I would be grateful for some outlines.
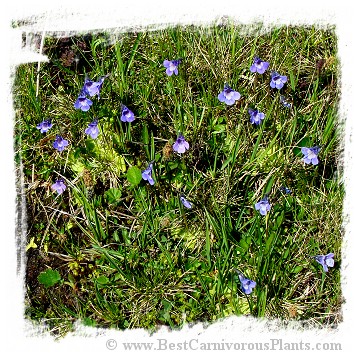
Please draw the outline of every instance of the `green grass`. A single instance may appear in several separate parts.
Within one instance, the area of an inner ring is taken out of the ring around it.
[[[341,319],[340,265],[342,204],[344,195],[339,163],[341,137],[337,114],[339,80],[336,37],[333,30],[310,27],[281,27],[261,35],[242,35],[242,27],[227,26],[172,28],[161,31],[123,34],[114,42],[105,34],[64,39],[46,38],[44,49],[51,62],[41,64],[39,74],[36,63],[20,66],[16,74],[15,93],[16,122],[15,135],[17,165],[22,161],[27,201],[28,239],[26,278],[26,316],[35,321],[44,321],[55,334],[64,335],[78,318],[90,326],[125,328],[143,327],[152,330],[161,323],[177,329],[187,322],[212,321],[232,314],[284,319],[307,320],[318,326],[338,323]],[[99,100],[95,97],[89,112],[77,111],[73,106],[86,75],[95,80],[108,73]],[[133,186],[127,179],[127,170],[134,165],[143,171],[153,159],[156,184],[151,187],[145,180]],[[300,147],[321,145],[319,166],[303,165]],[[226,82],[242,95],[232,107],[219,102],[217,96]],[[311,256],[334,252],[336,264],[326,275]],[[48,288],[38,282],[38,275],[49,268],[59,271],[61,280]],[[262,75],[253,74],[248,70],[255,55],[270,63],[269,71]],[[270,89],[270,69],[288,77],[287,85],[280,91]],[[241,290],[236,268],[257,283],[257,287],[247,296]],[[180,156],[170,150],[180,131],[190,144],[190,149]],[[163,60],[182,58],[178,76],[168,77],[162,64]],[[89,139],[83,132],[95,116],[99,118],[100,136],[95,140]],[[253,207],[268,192],[272,208],[264,218]],[[248,107],[255,107],[266,114],[260,127],[249,123]],[[59,197],[49,187],[59,175],[65,178],[67,190]],[[60,134],[71,143],[61,154],[51,147],[56,134]],[[122,102],[135,113],[136,120],[129,124],[120,121]],[[52,118],[53,128],[42,135],[35,125],[47,118]],[[184,208],[178,199],[181,193],[195,205],[190,211]],[[284,108],[280,103],[280,92],[293,104],[291,109]],[[292,189],[292,194],[286,195],[278,189],[283,185]]]

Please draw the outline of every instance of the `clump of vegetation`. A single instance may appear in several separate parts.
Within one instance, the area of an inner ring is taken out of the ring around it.
[[[106,34],[62,39],[45,38],[44,50],[50,61],[42,64],[38,73],[34,63],[18,67],[15,86],[17,122],[16,131],[17,163],[22,163],[26,190],[28,224],[26,317],[47,322],[53,331],[63,335],[78,318],[91,326],[153,329],[161,323],[177,329],[187,322],[212,321],[232,314],[311,321],[319,325],[339,323],[341,298],[340,279],[341,218],[343,187],[338,177],[341,138],[337,119],[338,89],[336,38],[332,29],[289,27],[276,28],[265,34],[252,36],[241,35],[241,27],[230,24],[205,28],[176,27],[154,32],[126,33],[113,43]]]

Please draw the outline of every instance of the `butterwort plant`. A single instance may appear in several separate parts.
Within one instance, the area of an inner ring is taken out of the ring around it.
[[[57,179],[54,184],[51,185],[51,189],[54,191],[55,191],[60,195],[66,190],[66,186],[63,179]]]
[[[254,57],[254,61],[250,68],[250,71],[253,73],[258,72],[256,73],[262,74],[267,70],[269,66],[269,62],[262,61],[259,57]]]
[[[281,75],[275,71],[274,70],[271,74],[271,78],[270,85],[271,88],[281,89],[287,81],[287,76],[285,76]]]
[[[62,152],[65,148],[69,144],[67,140],[63,139],[63,137],[59,135],[56,135],[56,139],[53,143],[53,147],[60,152]]]
[[[316,165],[319,163],[318,156],[319,150],[320,152],[320,148],[319,146],[316,146],[312,147],[303,147],[302,146],[301,151],[304,156],[302,159],[302,160],[305,164],[309,164]]]
[[[246,277],[241,273],[240,272],[238,276],[241,284],[241,289],[244,293],[248,295],[252,293],[252,288],[253,290],[256,286],[256,282]]]
[[[251,123],[256,125],[260,125],[262,120],[265,118],[265,114],[261,112],[260,112],[256,109],[248,109],[248,112],[250,116],[250,121]]]
[[[225,84],[223,91],[219,93],[218,98],[220,101],[225,103],[228,105],[232,105],[236,102],[235,101],[239,100],[241,96],[240,93],[234,90],[227,84]]]
[[[173,150],[178,153],[185,153],[185,151],[189,149],[189,143],[187,142],[182,134],[179,134],[177,138],[177,139],[173,145]]]
[[[280,189],[280,191],[284,192],[286,194],[291,194],[292,192],[293,191],[289,188],[285,186],[281,186]]]
[[[142,176],[143,180],[144,180],[148,181],[150,185],[154,185],[155,182],[153,178],[152,177],[153,166],[153,162],[151,162],[146,169],[142,172]]]
[[[177,59],[175,60],[164,60],[163,65],[166,69],[166,73],[168,76],[172,76],[172,74],[178,75],[178,66],[180,65],[181,61],[181,59]]]
[[[292,104],[286,100],[286,99],[282,94],[280,97],[280,102],[283,106],[287,108],[291,108]]]
[[[52,124],[50,119],[46,119],[48,120],[45,120],[40,123],[35,127],[40,130],[41,133],[45,133],[50,129],[52,128]]]
[[[89,124],[87,129],[85,130],[85,134],[89,135],[92,139],[96,139],[97,138],[99,133],[98,124],[98,120],[96,119]]]
[[[334,265],[334,253],[329,253],[326,255],[316,255],[314,258],[318,263],[322,265],[324,272],[328,272],[328,267],[333,267]]]
[[[193,206],[194,205],[183,196],[181,194],[180,199],[180,200],[184,207],[189,208],[187,209],[191,209]]]
[[[81,91],[75,103],[74,104],[75,109],[79,109],[85,112],[88,111],[93,103],[91,100],[86,97],[86,93],[83,91]]]
[[[264,198],[255,204],[255,209],[259,211],[261,215],[266,215],[269,210],[270,212],[271,206],[268,200],[268,196],[266,195]]]
[[[82,92],[91,97],[97,95],[98,99],[100,99],[100,93],[104,80],[109,76],[107,75],[100,77],[98,81],[96,82],[88,78],[85,79],[84,85],[82,89]]]
[[[123,105],[121,107],[121,121],[124,122],[133,122],[135,119],[134,113],[129,109],[128,108],[127,106]]]

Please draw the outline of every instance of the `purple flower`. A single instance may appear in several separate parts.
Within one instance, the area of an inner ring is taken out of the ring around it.
[[[121,120],[123,122],[131,122],[135,120],[135,118],[133,112],[124,105],[122,105]]]
[[[74,106],[76,109],[80,109],[85,112],[88,111],[93,103],[90,99],[87,98],[85,93],[82,91],[79,95],[74,105]]]
[[[263,199],[255,204],[255,209],[259,211],[261,215],[266,215],[268,211],[269,211],[271,207],[268,201],[268,199],[266,195]]]
[[[302,147],[301,149],[302,153],[304,156],[302,159],[302,160],[305,164],[309,164],[312,163],[313,165],[317,165],[319,161],[317,156],[320,150],[320,148],[319,146],[315,146],[313,147],[308,148],[306,147]]]
[[[257,125],[261,124],[261,120],[263,120],[265,116],[265,114],[261,112],[260,112],[256,109],[248,109],[248,112],[250,116],[250,122]]]
[[[102,87],[103,83],[105,79],[108,75],[98,78],[100,79],[96,82],[93,81],[88,78],[85,79],[85,82],[82,90],[85,94],[90,96],[91,97],[97,95],[99,100],[100,98],[100,91]]]
[[[280,191],[284,192],[286,194],[291,194],[292,192],[292,190],[284,186],[281,186],[280,189]]]
[[[63,193],[66,188],[66,184],[65,186],[64,181],[63,179],[58,179],[52,186],[51,184],[51,188],[53,191],[57,191],[57,192],[59,195]]]
[[[248,295],[248,294],[252,293],[252,289],[256,287],[256,282],[247,278],[242,274],[240,272],[239,277],[239,279],[241,284],[241,288],[244,293]]]
[[[62,138],[61,136],[57,135],[56,134],[56,139],[53,144],[53,147],[59,151],[60,152],[64,150],[67,145],[68,147],[68,141]]]
[[[327,272],[328,272],[328,267],[333,267],[334,265],[334,253],[330,253],[326,255],[316,255],[314,258],[316,261],[322,265],[324,271]]]
[[[285,97],[281,95],[280,97],[280,101],[283,105],[284,107],[291,108],[292,104],[286,101]]]
[[[260,74],[262,74],[266,71],[269,66],[269,62],[265,62],[260,59],[261,58],[256,57],[255,56],[254,61],[250,68],[250,71],[254,73],[257,72]]]
[[[178,75],[178,68],[177,68],[180,63],[181,63],[181,59],[176,59],[178,60],[174,60],[168,61],[170,60],[164,60],[163,64],[166,69],[166,73],[169,77],[170,76],[174,73],[176,75]]]
[[[179,134],[179,135],[176,141],[173,145],[173,149],[174,151],[179,153],[183,153],[187,150],[189,149],[189,143],[187,142],[182,134]]]
[[[187,200],[184,196],[180,196],[180,199],[182,203],[186,208],[191,209],[193,205],[192,203]]]
[[[92,139],[96,139],[99,133],[99,130],[97,126],[98,125],[98,121],[96,118],[94,121],[89,124],[87,129],[85,130],[85,134],[89,135]]]
[[[279,74],[275,71],[274,70],[271,74],[271,80],[270,84],[271,88],[275,88],[276,87],[277,89],[281,89],[287,81],[287,76],[283,76]]]
[[[36,128],[39,129],[40,129],[41,133],[46,133],[52,126],[52,124],[49,118],[48,120],[44,120],[44,121],[38,124]]]
[[[148,181],[150,185],[154,185],[155,182],[153,178],[152,177],[153,163],[150,163],[147,169],[146,169],[142,172],[142,176],[143,180],[144,180]]]
[[[239,92],[235,91],[232,89],[226,84],[224,87],[224,90],[218,95],[218,99],[222,102],[226,103],[228,105],[233,105],[237,99],[238,100],[239,100],[241,96]]]

